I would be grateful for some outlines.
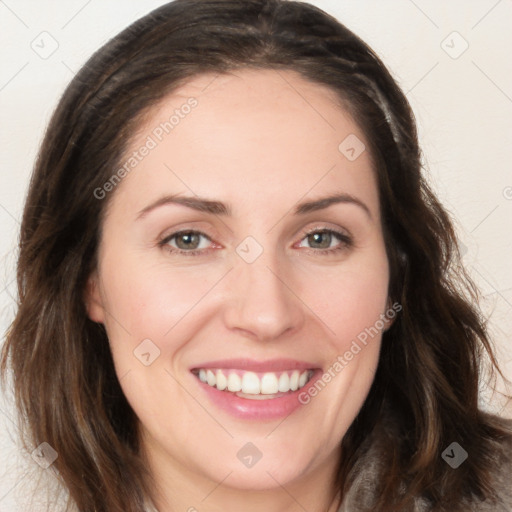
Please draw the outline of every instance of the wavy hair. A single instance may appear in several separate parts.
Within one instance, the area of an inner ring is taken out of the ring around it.
[[[510,434],[498,418],[479,410],[478,400],[483,360],[499,372],[485,322],[476,305],[477,292],[461,266],[452,222],[423,177],[414,116],[405,96],[373,50],[332,16],[307,3],[279,0],[175,0],[141,18],[105,44],[85,64],[66,89],[50,121],[35,164],[22,219],[17,267],[18,309],[3,346],[1,362],[3,381],[11,368],[17,407],[27,446],[47,442],[59,452],[54,466],[69,495],[69,502],[83,512],[141,512],[151,492],[151,477],[141,459],[136,417],[124,396],[114,369],[105,328],[89,320],[83,299],[86,282],[95,267],[103,217],[111,197],[99,201],[94,194],[120,165],[132,138],[154,105],[191,78],[203,73],[228,73],[241,68],[292,70],[311,82],[328,86],[364,132],[374,161],[390,275],[389,298],[402,304],[403,312],[383,336],[379,365],[369,396],[342,441],[343,457],[339,464],[338,487],[345,496],[354,480],[352,470],[363,449],[363,440],[391,417],[398,429],[386,444],[386,470],[380,477],[374,511],[404,511],[414,497],[421,496],[431,503],[458,503],[467,498],[492,499],[491,470],[494,443]],[[455,472],[441,459],[440,454],[454,439],[473,455]]]

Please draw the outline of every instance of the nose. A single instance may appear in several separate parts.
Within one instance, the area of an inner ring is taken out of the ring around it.
[[[229,329],[237,331],[244,336],[259,341],[271,341],[299,330],[304,322],[304,306],[294,289],[293,274],[288,266],[278,264],[275,259],[268,256],[269,251],[265,251],[253,264],[240,260],[236,262],[227,287],[229,291],[228,306],[225,313],[225,323]]]

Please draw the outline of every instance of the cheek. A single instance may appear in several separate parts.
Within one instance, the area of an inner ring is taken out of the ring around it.
[[[143,265],[143,259],[126,258],[116,264],[106,261],[105,272],[109,280],[103,284],[108,291],[108,306],[116,320],[122,321],[126,330],[136,336],[154,336],[160,338],[166,334],[178,320],[184,317],[190,309],[191,305],[195,304],[208,289],[210,280],[203,275],[198,275],[178,269],[170,269],[162,265]]]
[[[388,296],[389,271],[386,257],[383,253],[369,258],[362,258],[344,266],[318,274],[314,282],[307,285],[303,290],[305,302],[311,304],[311,308],[327,327],[337,352],[344,351],[351,341],[376,326],[382,330],[381,314],[385,313]]]
[[[181,351],[199,327],[195,320],[202,304],[201,300],[218,280],[215,271],[206,273],[183,268],[173,268],[160,264],[144,264],[143,259],[126,255],[122,258],[103,259],[103,274],[109,277],[102,283],[107,293],[109,315],[107,329],[117,375],[124,393],[133,408],[140,417],[149,417],[163,425],[169,424],[168,411],[176,407],[176,403],[187,403],[186,396],[166,371],[181,361]],[[172,404],[160,402],[163,389],[181,398]],[[150,354],[145,362],[144,354]]]

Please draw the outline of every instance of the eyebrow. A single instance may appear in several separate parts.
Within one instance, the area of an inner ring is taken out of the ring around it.
[[[182,205],[195,210],[215,215],[226,216],[232,216],[232,210],[230,206],[222,202],[208,199],[197,196],[167,195],[158,199],[138,212],[136,220],[143,218],[152,211],[164,205],[175,204]],[[339,193],[317,199],[303,202],[295,206],[293,213],[295,215],[304,215],[316,211],[325,209],[334,204],[352,204],[358,206],[367,214],[370,219],[372,218],[371,212],[365,203],[356,197],[345,193]]]

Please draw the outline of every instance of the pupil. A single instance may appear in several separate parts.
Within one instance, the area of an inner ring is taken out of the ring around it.
[[[183,234],[177,239],[177,243],[178,247],[180,245],[179,241],[181,240],[185,242],[182,245],[186,248],[190,248],[191,244],[191,241],[193,246],[194,244],[194,240],[197,244],[198,235],[194,233],[185,233],[187,234]]]
[[[330,234],[328,233],[315,233],[311,235],[309,235],[313,238],[313,243],[319,243],[321,246],[321,248],[325,248],[329,247],[330,243]],[[325,238],[324,242],[322,245],[322,240],[324,236]]]

